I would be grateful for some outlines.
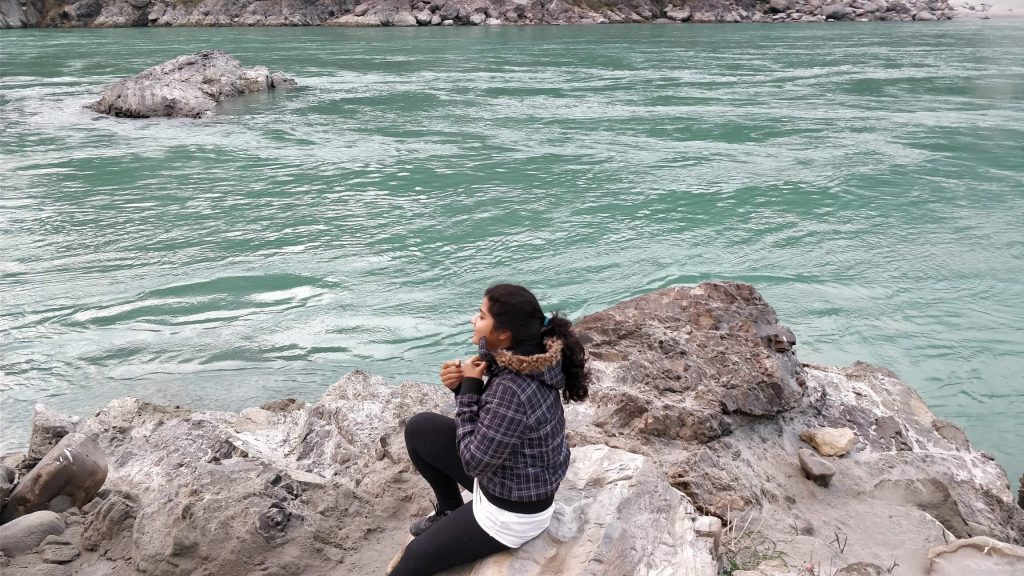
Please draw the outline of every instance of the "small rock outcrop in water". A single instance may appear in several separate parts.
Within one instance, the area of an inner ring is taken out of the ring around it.
[[[973,449],[955,425],[936,419],[915,391],[887,370],[859,363],[845,369],[799,363],[789,333],[757,291],[745,284],[707,283],[659,290],[581,319],[576,325],[592,357],[593,384],[588,402],[565,406],[573,462],[558,498],[557,519],[547,533],[520,549],[456,570],[451,574],[485,576],[557,572],[569,576],[592,572],[596,560],[606,576],[643,574],[651,557],[682,574],[715,575],[712,555],[717,549],[721,561],[756,574],[798,574],[760,561],[782,552],[794,567],[813,562],[858,574],[885,565],[894,576],[946,575],[929,551],[952,543],[969,565],[1021,571],[1024,561],[1012,553],[987,557],[967,541],[989,537],[1011,552],[1024,542],[1024,512],[1014,501],[1005,472],[994,461]],[[227,576],[286,574],[379,574],[408,540],[407,522],[430,511],[430,490],[408,461],[403,441],[403,424],[418,411],[453,412],[452,394],[438,384],[394,383],[357,371],[330,387],[318,401],[276,403],[232,413],[164,407],[129,398],[115,400],[74,430],[95,440],[111,464],[105,487],[86,506],[61,513],[67,530],[44,546],[47,558],[65,563],[67,574],[173,575],[202,572]],[[828,461],[836,470],[826,490],[805,479],[799,461],[802,431],[818,428],[849,428],[859,439],[856,449]],[[34,570],[44,561],[42,550],[9,558],[12,574]]]
[[[135,118],[160,117],[180,117],[197,118],[211,111],[217,103],[226,99],[250,93],[266,91],[277,87],[294,86],[296,81],[278,74],[272,74],[264,67],[243,68],[237,59],[221,51],[203,51],[182,56],[146,70],[136,76],[118,82],[106,89],[98,101],[88,105],[90,109],[113,116]]]

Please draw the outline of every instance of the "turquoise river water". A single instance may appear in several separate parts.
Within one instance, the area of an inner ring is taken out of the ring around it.
[[[470,354],[468,321],[486,285],[503,279],[534,287],[547,308],[577,317],[662,287],[723,278],[754,283],[798,336],[801,360],[844,365],[859,359],[888,367],[918,389],[936,414],[962,425],[976,446],[994,454],[1015,480],[1024,467],[1024,21],[759,25],[376,29],[161,29],[0,31],[2,141],[0,191],[0,407],[3,451],[24,447],[34,402],[84,416],[122,394],[200,408],[235,410],[287,395],[311,400],[350,369],[364,369],[395,379],[433,380],[441,360]],[[107,84],[178,55],[208,48],[226,49],[247,65],[263,64],[297,78],[299,88],[234,100],[203,120],[126,120],[101,117],[81,108]]]

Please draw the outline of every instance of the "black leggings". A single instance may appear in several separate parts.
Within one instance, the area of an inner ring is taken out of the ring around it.
[[[456,425],[454,419],[438,414],[424,412],[415,415],[408,422],[405,429],[406,446],[412,462],[433,490],[442,511],[455,510],[409,543],[401,559],[389,576],[428,576],[509,549],[485,532],[475,520],[471,503],[463,505],[459,484],[472,492],[474,479],[466,473],[459,456],[456,441]]]

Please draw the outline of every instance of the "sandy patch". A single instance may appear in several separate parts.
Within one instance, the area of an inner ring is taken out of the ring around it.
[[[1024,0],[951,0],[950,5],[956,9],[956,18],[966,18],[979,19],[1024,17]]]

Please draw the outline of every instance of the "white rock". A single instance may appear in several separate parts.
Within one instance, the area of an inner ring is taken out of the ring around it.
[[[800,434],[800,439],[814,447],[817,452],[824,456],[842,456],[851,450],[860,441],[851,429],[843,427],[844,428],[817,428],[806,430]]]

